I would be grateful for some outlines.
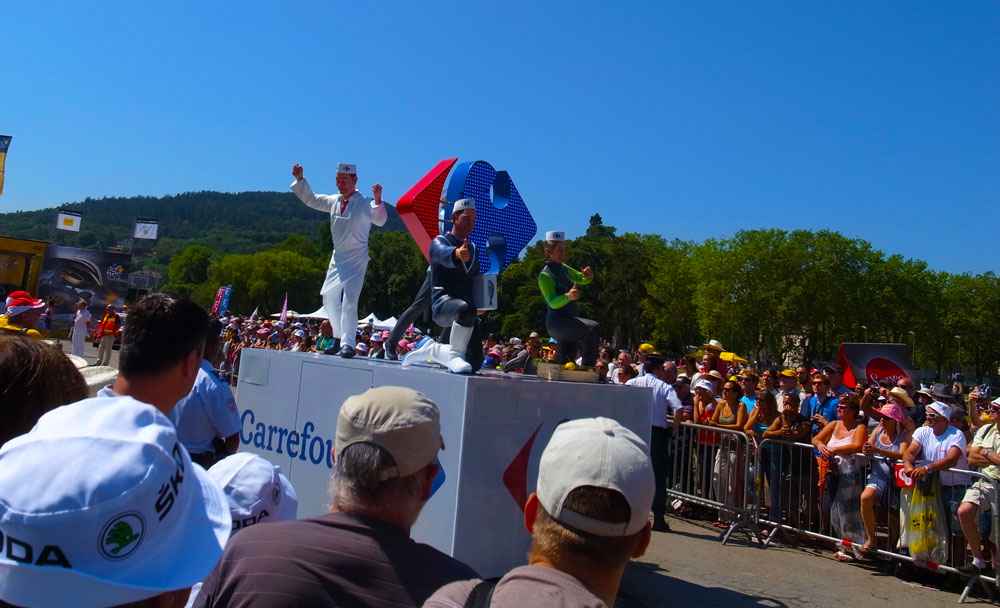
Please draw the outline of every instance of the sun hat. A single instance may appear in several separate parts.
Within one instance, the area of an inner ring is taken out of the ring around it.
[[[714,387],[713,383],[709,380],[705,379],[700,379],[694,384],[695,389],[701,388],[707,390],[714,395]]]
[[[240,452],[231,455],[218,462],[208,470],[208,475],[223,491],[227,499],[233,522],[233,534],[238,530],[257,523],[296,519],[298,503],[297,496],[290,482],[282,472],[280,466],[274,465],[258,455],[247,452]]]
[[[368,347],[364,343],[360,342],[356,344],[355,349],[356,350],[361,353],[367,353],[368,351]]]
[[[46,305],[44,301],[40,299],[34,298],[26,291],[15,291],[8,295],[6,299],[7,315],[13,317],[29,310],[42,308]]]
[[[649,354],[654,353],[655,349],[650,343],[644,343],[639,346],[639,350],[645,353]]]
[[[796,374],[795,370],[787,368],[778,373],[780,374],[778,375],[791,378],[797,378],[797,374]]]
[[[173,423],[153,406],[122,396],[91,398],[47,412],[30,432],[8,441],[0,450],[0,524],[9,550],[0,555],[0,600],[21,606],[84,607],[115,606],[135,602],[168,591],[186,588],[203,579],[217,562],[230,535],[232,520],[222,491],[179,443]]]
[[[907,407],[912,407],[914,404],[912,398],[910,398],[906,390],[900,387],[894,387],[888,391],[889,396],[892,396],[901,399],[905,403]]]
[[[654,478],[648,446],[635,434],[614,420],[599,417],[566,421],[556,428],[540,458],[537,486],[538,499],[542,506],[553,519],[569,527],[602,537],[621,537],[637,533],[647,524],[654,493]],[[615,523],[602,521],[570,510],[564,506],[565,500],[572,491],[585,485],[619,491],[628,503],[631,512],[629,522]]]
[[[918,394],[920,394],[932,399],[934,399],[934,395],[933,391],[930,387],[926,387],[920,389],[915,392]]]
[[[537,338],[539,337],[539,333],[537,331],[533,331],[529,334],[529,338]]]
[[[825,373],[829,374],[829,372],[834,372],[839,374],[843,374],[843,370],[842,370],[841,366],[835,363],[831,363],[823,366],[822,371]]]
[[[718,370],[713,370],[703,373],[703,377],[708,376],[714,378],[718,380],[725,380],[722,375]]]
[[[703,346],[704,349],[724,351],[722,344],[717,340],[713,339]]]
[[[382,342],[383,340],[381,333],[376,332],[376,333],[372,335],[370,339],[371,339],[372,342]]]
[[[516,337],[512,337],[508,342],[508,344],[514,346],[518,346],[522,344],[522,342],[520,338]]]
[[[445,448],[440,429],[439,411],[435,403],[423,394],[409,388],[394,386],[384,386],[370,389],[362,394],[349,397],[343,404],[338,415],[335,442],[335,454],[339,453],[352,444],[361,442],[373,444],[387,450],[395,462],[395,466],[379,473],[380,480],[398,477],[408,477],[435,461],[439,450]]]
[[[931,388],[932,396],[936,397],[947,398],[954,398],[949,388],[945,384],[941,383],[934,383]]]
[[[897,422],[902,423],[904,419],[904,414],[901,407],[896,404],[887,404],[879,409],[879,413],[896,421]]]
[[[390,335],[390,331],[388,330],[383,330],[380,335],[380,336],[383,342],[384,341],[388,339]]]
[[[297,330],[293,332],[293,336],[299,338],[305,338],[306,336],[305,332],[301,329],[297,329]]]

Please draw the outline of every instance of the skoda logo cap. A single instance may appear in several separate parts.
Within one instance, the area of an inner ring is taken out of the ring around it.
[[[193,463],[178,439],[171,421],[154,407],[124,396],[90,398],[55,409],[41,417],[30,433],[11,439],[0,450],[0,529],[5,541],[0,557],[0,599],[18,606],[83,607],[113,606],[139,601],[167,591],[186,588],[203,579],[218,560],[233,526],[225,495],[201,467]]]

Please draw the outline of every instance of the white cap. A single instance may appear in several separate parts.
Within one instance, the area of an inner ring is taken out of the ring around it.
[[[297,330],[293,332],[293,336],[300,338],[305,338],[306,336],[305,331],[301,329],[297,329]]]
[[[362,353],[367,353],[368,349],[366,345],[360,342],[356,344],[355,349],[356,350]]]
[[[545,237],[545,241],[552,241],[556,242],[565,240],[565,235],[564,231],[547,231]]]
[[[474,199],[468,198],[464,198],[455,202],[452,209],[452,214],[468,209],[476,210],[476,207]]]
[[[950,418],[951,408],[950,406],[942,402],[938,401],[934,401],[926,406],[932,409],[942,416],[946,418]]]
[[[517,337],[511,337],[508,344],[518,346],[516,345],[521,345],[522,343],[521,339]]]
[[[351,175],[357,175],[356,165],[349,163],[339,163],[337,169],[337,173],[343,173]]]
[[[540,459],[537,492],[540,503],[554,520],[573,528],[602,537],[619,537],[637,533],[647,524],[654,494],[654,479],[648,447],[638,436],[612,419],[600,417],[566,421],[556,428]],[[631,511],[629,523],[610,523],[579,514],[564,507],[564,502],[571,491],[584,486],[591,486],[619,491],[627,502]]]
[[[170,590],[186,588],[203,579],[220,558],[233,526],[225,495],[201,467],[192,462],[169,419],[152,406],[125,396],[90,398],[43,414],[32,431],[8,441],[0,450],[0,529],[13,550],[0,553],[0,600],[21,606],[84,607],[114,606],[139,601]]]
[[[297,515],[298,500],[295,492],[287,477],[282,474],[280,466],[274,465],[260,456],[245,451],[229,456],[218,462],[208,470],[208,476],[221,487],[227,498],[233,522],[233,533],[249,525],[295,519]]]
[[[714,387],[713,383],[709,380],[705,379],[700,379],[695,383],[694,388],[702,388],[707,390],[714,395]]]

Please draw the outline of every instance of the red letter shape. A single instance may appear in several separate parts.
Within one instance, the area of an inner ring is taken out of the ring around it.
[[[504,484],[523,513],[528,496],[527,487],[527,473],[532,447],[538,433],[542,426],[541,422],[527,442],[520,450],[504,472],[502,479]]]
[[[441,161],[399,199],[396,205],[398,213],[425,257],[429,261],[429,247],[431,242],[439,233],[439,218],[440,200],[445,181],[457,158],[452,158]]]

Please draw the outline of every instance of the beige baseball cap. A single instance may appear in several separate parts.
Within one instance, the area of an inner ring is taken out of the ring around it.
[[[441,434],[439,410],[434,402],[421,393],[409,388],[394,386],[371,388],[362,394],[349,397],[342,406],[338,417],[335,442],[335,455],[354,443],[370,443],[388,451],[397,465],[379,473],[380,480],[412,475],[435,461],[438,451],[445,448]]]

